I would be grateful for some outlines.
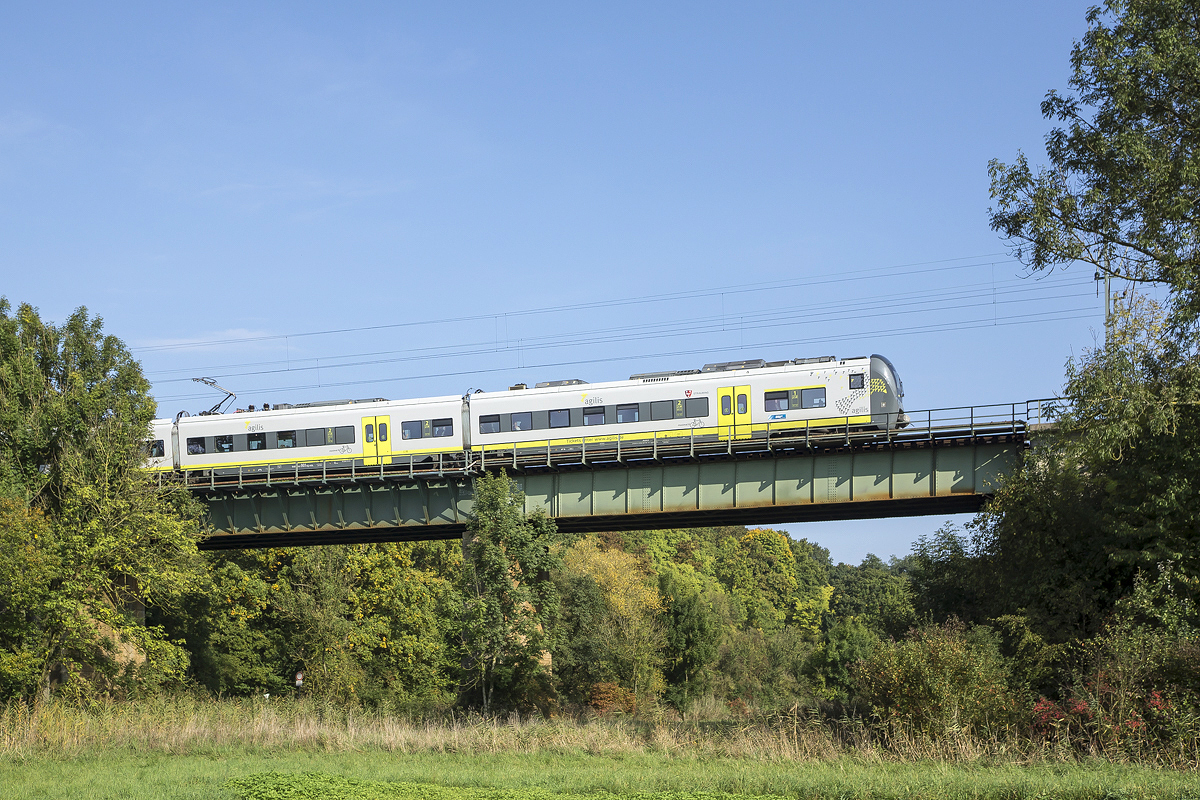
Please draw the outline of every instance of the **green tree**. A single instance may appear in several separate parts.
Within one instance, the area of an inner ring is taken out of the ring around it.
[[[994,612],[1003,613],[1008,610],[1004,600],[995,596],[996,582],[987,575],[988,566],[975,550],[971,536],[948,522],[930,535],[921,535],[913,545],[912,552],[902,563],[901,568],[910,581],[915,612],[941,622],[953,616],[972,623],[981,622]],[[1042,530],[1059,531],[1060,527],[1052,525]]]
[[[603,589],[592,576],[563,570],[557,574],[560,596],[560,619],[553,651],[553,665],[559,695],[563,700],[578,706],[586,705],[590,700],[593,686],[603,682],[615,682],[617,678],[607,651],[604,623],[607,612]]]
[[[885,636],[900,636],[916,621],[909,580],[903,576],[893,574],[880,558],[869,553],[858,567],[841,563],[829,570],[829,580],[834,590],[830,606],[834,615],[840,618],[854,617],[878,634]]]
[[[205,567],[201,583],[181,607],[160,613],[158,618],[172,636],[183,639],[191,656],[190,677],[216,694],[241,696],[268,693],[278,696],[289,689],[290,669],[296,666],[287,653],[287,636],[283,626],[276,621],[273,610],[280,559],[276,550],[211,551],[203,554]]]
[[[1175,562],[1185,574],[1200,575],[1200,552],[1194,532],[1200,523],[1200,364],[1194,358],[1178,359],[1178,350],[1161,336],[1165,324],[1154,306],[1135,297],[1121,304],[1114,332],[1104,347],[1091,350],[1069,364],[1057,430],[1045,432],[975,524],[973,549],[981,556],[975,587],[986,602],[985,615],[1026,614],[1035,630],[1053,643],[1098,632],[1117,599],[1130,591],[1138,569],[1150,571],[1161,561]]]
[[[662,674],[664,641],[663,606],[655,578],[644,561],[629,553],[613,548],[603,549],[595,537],[587,537],[575,543],[563,555],[563,570],[570,576],[585,576],[595,582],[603,598],[604,609],[598,620],[599,661],[602,671],[613,676],[615,682],[641,699],[657,697],[664,687]]]
[[[1087,12],[1088,32],[1072,51],[1071,94],[1049,93],[1041,106],[1044,116],[1058,123],[1046,139],[1048,165],[1035,171],[1021,154],[1013,165],[991,162],[992,226],[1013,241],[1017,255],[1036,272],[1081,260],[1130,283],[1155,282],[1168,287],[1167,306],[1161,310],[1131,290],[1120,304],[1105,344],[1070,362],[1058,431],[1044,435],[977,524],[974,546],[980,557],[974,585],[989,613],[1024,614],[1037,632],[1054,642],[1098,632],[1117,599],[1131,590],[1135,573],[1163,561],[1177,562],[1186,574],[1200,574],[1200,554],[1193,533],[1200,518],[1200,463],[1195,455],[1200,435],[1200,370],[1194,333],[1200,312],[1200,216],[1200,152],[1200,4],[1191,0],[1112,0]]]
[[[880,642],[878,635],[861,621],[853,617],[836,620],[822,638],[821,646],[812,652],[805,668],[826,698],[844,701],[848,699],[853,687],[852,671],[857,664],[871,655]]]
[[[664,676],[667,682],[666,699],[680,711],[686,711],[695,699],[709,689],[709,670],[716,658],[721,632],[718,618],[711,605],[695,584],[680,579],[675,570],[659,573],[659,592],[664,601],[665,637],[665,663]]]
[[[739,537],[730,536],[721,543],[717,568],[717,574],[729,593],[736,597],[746,612],[748,625],[769,634],[782,629],[797,595],[796,559],[786,534],[768,529],[753,529]]]
[[[349,610],[355,626],[351,642],[362,663],[366,681],[359,695],[371,701],[391,700],[406,706],[422,706],[448,699],[453,673],[448,637],[452,632],[451,617],[460,600],[452,581],[461,571],[461,549],[451,543],[432,542],[416,544],[400,543],[353,546],[348,552],[348,570],[355,577]]]
[[[1015,243],[1017,255],[1036,271],[1081,260],[1125,280],[1165,282],[1175,299],[1176,324],[1189,325],[1200,312],[1200,215],[1200,151],[1200,4],[1194,0],[1110,0],[1087,12],[1088,31],[1071,52],[1070,95],[1050,91],[1042,103],[1042,115],[1061,124],[1046,136],[1047,166],[1034,170],[1022,153],[1012,165],[991,161],[992,227]]]
[[[632,531],[615,534],[601,534],[600,538],[606,547],[616,546],[646,560],[657,574],[670,565],[690,568],[696,575],[716,578],[720,559],[719,552],[722,542],[731,537],[740,538],[748,532],[742,525],[683,529]],[[605,537],[612,537],[611,544]]]
[[[828,549],[803,539],[789,541],[795,560],[795,570],[797,585],[796,595],[789,613],[789,622],[814,642],[819,638],[822,626],[831,609],[831,602],[835,594],[835,588],[830,582],[831,562]]]
[[[454,575],[441,575],[418,566],[414,551],[433,549],[455,550],[441,543],[384,543],[208,553],[210,584],[190,602],[188,611],[165,619],[169,629],[183,635],[193,653],[193,676],[216,693],[246,694],[291,692],[293,672],[305,672],[305,693],[347,702],[387,703],[408,707],[425,705],[445,699],[452,673],[449,644],[449,619],[455,609]]]
[[[10,594],[0,599],[3,662],[16,670],[0,679],[16,695],[48,694],[54,676],[69,691],[139,691],[158,681],[182,677],[187,653],[168,640],[161,628],[143,623],[146,606],[174,604],[193,586],[196,574],[199,507],[183,490],[151,481],[141,468],[155,406],[139,366],[119,339],[103,334],[101,321],[80,308],[61,327],[42,321],[34,308],[23,304],[13,315],[8,301],[0,297],[0,494],[12,502],[1,517],[4,572],[26,576],[21,607]]]
[[[474,511],[463,541],[462,678],[459,695],[468,703],[477,703],[486,714],[498,705],[531,706],[549,696],[548,675],[543,656],[550,651],[551,635],[559,614],[559,594],[551,575],[559,566],[558,539],[555,523],[542,512],[525,515],[523,494],[503,471],[478,477],[474,486]]]

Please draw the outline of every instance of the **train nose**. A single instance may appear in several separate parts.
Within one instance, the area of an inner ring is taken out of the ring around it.
[[[897,427],[902,428],[907,427],[910,423],[910,418],[908,414],[904,412],[899,412],[897,419]]]

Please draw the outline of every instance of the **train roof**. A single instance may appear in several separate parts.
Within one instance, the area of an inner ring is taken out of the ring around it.
[[[297,404],[280,404],[268,411],[257,410],[253,411],[231,411],[212,415],[202,414],[183,416],[181,422],[186,420],[195,421],[224,418],[244,418],[248,416],[282,419],[294,415],[354,406],[362,406],[364,411],[386,405],[390,407],[442,402],[453,403],[461,402],[461,395],[446,395],[444,396],[390,400],[383,398],[373,398],[354,400],[319,401]],[[174,418],[157,418],[152,423],[172,423]]]
[[[631,375],[628,379],[591,383],[577,378],[538,382],[533,388],[521,383],[502,390],[475,392],[471,396],[482,395],[487,398],[506,396],[511,392],[517,390],[541,395],[580,391],[580,387],[587,387],[586,391],[628,386],[640,383],[665,382],[675,379],[715,378],[720,373],[748,374],[761,369],[796,367],[818,368],[822,366],[840,367],[882,356],[857,356],[840,359],[834,356],[821,356],[769,362],[762,359],[755,359],[705,364],[702,368],[641,373]],[[444,402],[448,403],[459,402],[462,398],[456,394],[435,397],[389,400],[378,398],[351,400],[318,401],[292,405],[283,403],[269,411],[237,411],[220,414],[187,416],[180,420],[198,421],[214,418],[244,417],[247,413],[259,417],[282,418],[319,409],[324,410],[353,405],[376,407],[383,405],[396,406]],[[157,424],[172,423],[172,418],[159,418],[152,422]]]
[[[641,383],[664,382],[674,379],[716,378],[719,373],[747,374],[760,369],[788,367],[805,367],[814,368],[822,366],[838,367],[869,360],[869,356],[858,356],[839,359],[833,356],[825,356],[770,362],[760,359],[707,364],[701,369],[665,371],[633,374],[629,379],[592,383],[576,379],[540,382],[533,387],[518,383],[507,390],[488,391],[477,393],[487,398],[505,396],[514,391],[522,391],[540,395],[567,392],[589,391],[628,386]]]

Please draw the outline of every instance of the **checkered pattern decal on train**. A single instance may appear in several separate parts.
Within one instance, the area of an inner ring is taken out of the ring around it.
[[[887,383],[881,378],[871,378],[871,388],[872,392],[887,394]]]
[[[840,414],[845,415],[849,414],[852,407],[867,394],[866,388],[854,390],[847,396],[837,401],[836,406]]]

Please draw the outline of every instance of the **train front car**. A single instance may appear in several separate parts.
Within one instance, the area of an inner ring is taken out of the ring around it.
[[[908,415],[903,411],[903,384],[893,364],[884,355],[872,354],[870,361],[871,388],[870,386],[872,425],[877,428],[886,430],[906,427],[909,421]]]

